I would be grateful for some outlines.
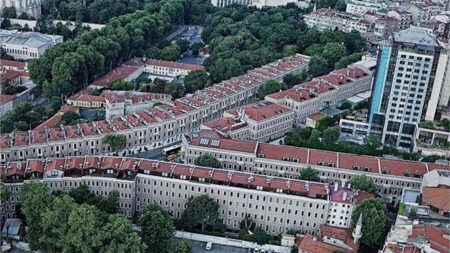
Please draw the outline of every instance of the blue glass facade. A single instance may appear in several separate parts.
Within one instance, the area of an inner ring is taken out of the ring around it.
[[[369,119],[369,123],[372,123],[373,115],[380,113],[380,109],[383,96],[384,89],[386,77],[388,70],[391,53],[392,48],[388,46],[384,46],[382,50],[381,54],[379,58],[377,72],[375,79],[375,81],[372,92],[372,97],[370,111]]]

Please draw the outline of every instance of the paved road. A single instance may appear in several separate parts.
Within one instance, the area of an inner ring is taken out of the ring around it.
[[[190,241],[192,247],[193,253],[247,253],[247,249],[235,247],[228,246],[224,245],[215,244],[214,243],[211,251],[207,251],[205,248],[206,246],[206,242]]]

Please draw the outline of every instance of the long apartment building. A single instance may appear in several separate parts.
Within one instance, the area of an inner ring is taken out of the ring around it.
[[[158,147],[173,144],[181,141],[182,135],[199,129],[201,124],[222,116],[225,111],[246,104],[256,93],[259,87],[269,80],[281,81],[286,74],[295,74],[307,70],[309,57],[301,55],[291,56],[249,71],[247,74],[232,78],[176,100],[171,104],[160,105],[127,115],[115,117],[110,119],[80,124],[73,126],[62,126],[58,128],[48,128],[0,135],[0,162],[34,158],[91,155],[110,152],[110,148],[101,141],[106,134],[120,134],[126,136],[127,142],[121,155],[127,155],[149,150]]]
[[[298,229],[305,233],[314,234],[318,232],[320,225],[326,223],[329,207],[329,190],[326,184],[310,182],[292,179],[258,175],[244,172],[200,167],[196,166],[133,158],[88,156],[53,158],[11,162],[1,166],[1,176],[6,183],[5,187],[10,193],[10,199],[2,204],[2,214],[3,218],[15,217],[19,200],[18,193],[23,184],[30,180],[38,180],[48,185],[52,191],[61,191],[65,192],[82,185],[87,185],[94,194],[105,197],[115,190],[119,192],[119,204],[123,213],[128,217],[132,217],[150,203],[156,203],[170,212],[174,217],[179,218],[189,197],[206,194],[215,200],[219,205],[220,220],[230,229],[238,230],[240,221],[244,219],[246,214],[250,214],[258,226],[265,230],[268,234],[276,235],[290,229]]]
[[[350,67],[333,71],[327,75],[317,77],[308,82],[299,84],[290,89],[266,96],[265,100],[287,107],[295,112],[295,124],[304,124],[307,116],[320,112],[324,108],[328,106],[335,106],[340,101],[370,89],[372,78],[371,74],[367,73],[362,69],[354,67]]]
[[[363,156],[351,154],[295,147],[261,143],[251,141],[227,139],[222,137],[214,131],[202,131],[196,136],[188,136],[183,139],[184,159],[187,164],[193,164],[197,157],[204,154],[210,154],[219,160],[224,169],[248,172],[262,175],[279,176],[289,178],[297,178],[302,169],[311,166],[319,172],[321,180],[332,185],[338,183],[339,185],[346,184],[353,176],[364,174],[374,181],[378,187],[378,193],[384,198],[385,202],[395,205],[400,201],[403,189],[407,188],[420,190],[423,174],[436,169],[443,169],[450,170],[449,166],[410,161],[397,160],[379,157]]]

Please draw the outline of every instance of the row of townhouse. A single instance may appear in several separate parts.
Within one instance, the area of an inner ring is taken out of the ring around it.
[[[201,129],[214,130],[223,136],[235,139],[241,139],[265,142],[285,136],[285,134],[292,131],[295,119],[295,113],[291,110],[287,108],[268,101],[260,101],[260,102],[224,112],[223,118],[206,123],[201,125]]]
[[[354,67],[350,67],[333,71],[327,75],[317,77],[308,82],[299,84],[290,89],[266,96],[265,100],[284,106],[295,112],[295,124],[299,125],[304,124],[307,116],[320,112],[324,108],[330,106],[335,106],[338,102],[362,92],[369,91],[372,80],[372,75],[359,68]]]
[[[256,93],[259,87],[269,80],[281,81],[285,75],[298,73],[307,70],[309,57],[301,55],[296,55],[291,57],[285,58],[250,71],[244,75],[232,78],[176,100],[171,104],[162,104],[143,111],[121,116],[114,117],[110,119],[80,124],[73,126],[63,126],[56,128],[49,128],[4,134],[0,136],[0,161],[4,162],[16,160],[23,160],[29,158],[58,157],[74,155],[91,155],[110,152],[110,147],[102,142],[102,138],[108,134],[120,134],[126,136],[127,142],[121,155],[129,155],[180,142],[183,134],[198,130],[201,124],[221,117],[225,111],[246,104]]]
[[[238,230],[240,221],[249,213],[256,224],[270,234],[275,235],[282,233],[289,229],[298,229],[305,233],[314,234],[318,232],[319,226],[327,221],[330,203],[328,186],[325,184],[291,179],[257,175],[248,173],[201,167],[142,159],[116,157],[81,156],[77,157],[51,158],[43,160],[32,160],[11,162],[1,166],[1,176],[5,183],[3,187],[11,193],[9,199],[2,203],[2,219],[15,217],[19,202],[19,193],[22,185],[32,180],[37,180],[44,183],[53,191],[61,191],[65,192],[82,185],[87,185],[91,192],[99,196],[107,196],[115,189],[119,194],[119,204],[124,215],[131,218],[137,214],[149,203],[155,203],[166,209],[175,217],[179,218],[189,198],[206,194],[215,200],[219,205],[220,220],[230,229]]]
[[[437,169],[450,170],[450,166],[433,164],[411,161],[397,160],[379,157],[364,156],[303,148],[229,139],[223,137],[213,131],[204,130],[196,136],[188,136],[183,138],[184,161],[188,164],[192,164],[199,155],[210,154],[219,160],[223,168],[231,170],[248,172],[262,175],[279,176],[289,178],[296,178],[303,169],[310,166],[317,170],[322,181],[331,184],[345,184],[354,176],[364,174],[374,181],[378,187],[378,192],[386,202],[393,206],[397,205],[401,199],[403,188],[420,189],[423,175],[430,171]]]

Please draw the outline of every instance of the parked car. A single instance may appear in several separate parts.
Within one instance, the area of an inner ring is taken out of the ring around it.
[[[206,246],[206,250],[210,251],[212,249],[213,243],[211,242],[207,242]]]

